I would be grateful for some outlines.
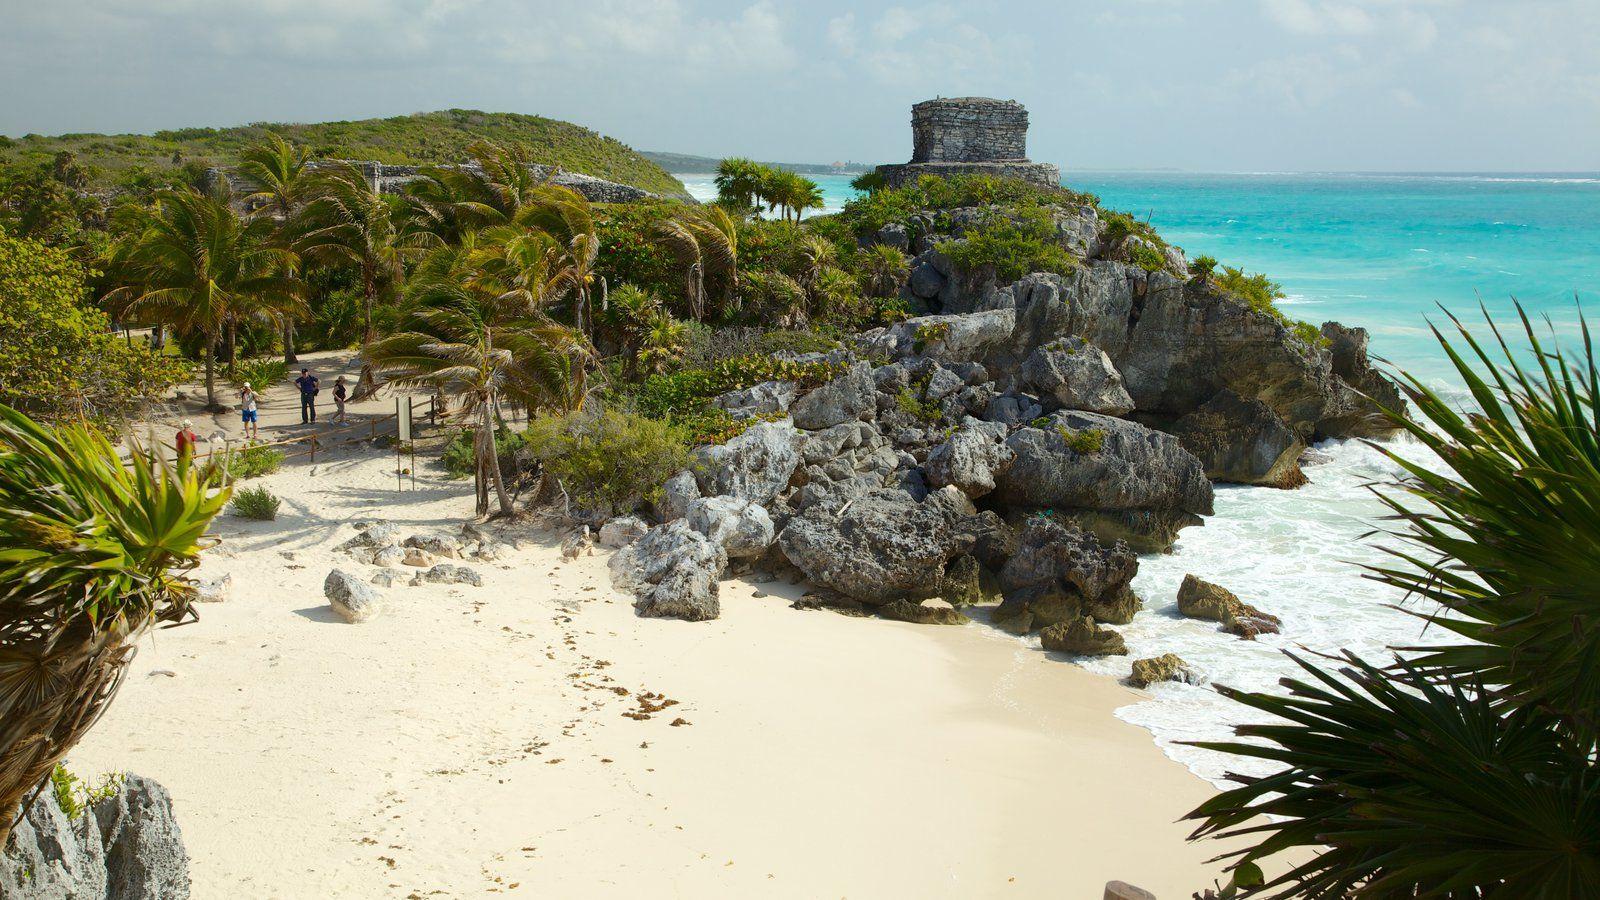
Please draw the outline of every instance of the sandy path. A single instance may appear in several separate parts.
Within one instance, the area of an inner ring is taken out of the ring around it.
[[[498,893],[546,897],[1096,897],[1107,878],[1125,878],[1174,899],[1209,883],[1211,847],[1186,846],[1177,818],[1212,790],[1159,752],[1145,732],[1112,717],[1131,689],[1039,653],[982,626],[939,628],[790,610],[795,586],[725,583],[722,619],[704,624],[642,619],[611,589],[600,554],[564,564],[549,542],[529,539],[501,564],[474,563],[486,585],[393,587],[381,618],[348,626],[328,611],[320,586],[330,566],[373,572],[330,549],[352,533],[348,521],[383,518],[437,534],[450,532],[471,512],[471,485],[423,473],[417,492],[395,493],[391,456],[354,454],[263,479],[286,503],[276,523],[252,523],[225,516],[202,574],[233,573],[234,598],[203,609],[200,623],[155,633],[138,656],[120,698],[69,761],[79,771],[131,770],[157,778],[172,789],[192,857],[196,897],[472,897]],[[644,690],[679,701],[644,721],[626,717]]]

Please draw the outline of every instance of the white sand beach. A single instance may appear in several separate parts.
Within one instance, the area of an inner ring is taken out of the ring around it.
[[[522,531],[519,548],[499,563],[473,562],[485,585],[393,586],[378,619],[352,626],[331,613],[321,587],[330,568],[376,572],[333,550],[359,520],[386,520],[420,533],[454,533],[471,514],[471,486],[424,465],[415,492],[395,492],[393,456],[352,450],[312,466],[298,463],[260,481],[285,500],[274,523],[220,516],[201,576],[233,575],[232,598],[202,607],[200,620],[147,638],[118,700],[68,760],[82,774],[125,769],[154,777],[170,788],[191,857],[195,898],[562,896],[566,897],[1097,897],[1108,878],[1126,879],[1171,899],[1211,884],[1215,846],[1189,846],[1177,818],[1213,791],[1111,711],[1132,699],[1132,689],[1041,653],[983,626],[921,626],[789,608],[801,586],[724,582],[721,619],[699,623],[639,618],[610,584],[603,551],[564,564],[552,536]],[[646,691],[677,702],[645,718],[633,718]]]

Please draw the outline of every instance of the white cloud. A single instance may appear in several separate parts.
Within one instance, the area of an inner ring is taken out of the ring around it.
[[[995,83],[1001,77],[1020,79],[1025,73],[1029,39],[1021,35],[994,36],[986,29],[971,22],[955,8],[942,2],[914,8],[893,5],[868,24],[859,23],[853,12],[831,19],[826,26],[827,41],[842,57],[857,64],[874,80],[893,85],[929,84],[931,75],[937,75],[937,86],[963,90],[969,84]]]

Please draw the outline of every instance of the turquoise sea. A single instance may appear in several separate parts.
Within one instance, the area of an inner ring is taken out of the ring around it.
[[[1333,319],[1370,329],[1374,352],[1448,391],[1455,384],[1427,329],[1427,318],[1441,319],[1436,303],[1477,320],[1480,299],[1498,322],[1511,324],[1513,295],[1536,315],[1549,317],[1562,341],[1577,340],[1575,294],[1600,315],[1600,175],[1477,175],[1211,174],[1085,172],[1067,176],[1070,186],[1098,194],[1106,206],[1136,213],[1189,253],[1267,273],[1286,288],[1285,312],[1313,322]],[[1134,586],[1145,606],[1122,631],[1131,656],[1082,661],[1086,668],[1118,677],[1128,675],[1131,660],[1175,651],[1216,685],[1279,692],[1278,679],[1298,672],[1282,651],[1333,653],[1346,648],[1374,660],[1387,659],[1387,647],[1437,640],[1439,629],[1424,633],[1417,618],[1397,608],[1407,599],[1362,577],[1359,565],[1390,561],[1371,534],[1384,512],[1369,486],[1392,483],[1401,470],[1378,450],[1354,440],[1315,446],[1304,461],[1310,484],[1293,491],[1218,485],[1214,514],[1202,526],[1185,529],[1172,554],[1143,556]],[[1226,739],[1246,711],[1205,685],[1165,683],[1143,692],[1117,715],[1148,730],[1168,754],[1219,785],[1226,771],[1264,772],[1259,764],[1185,746],[1184,741]],[[1284,621],[1283,633],[1248,643],[1218,631],[1213,623],[1183,618],[1176,612],[1176,588],[1189,573],[1223,585]],[[851,197],[847,177],[820,178],[829,207],[836,209]],[[987,631],[989,638],[1018,642],[1019,659],[1038,652],[1037,640]],[[1418,444],[1395,440],[1386,449],[1429,464]],[[710,178],[683,178],[697,197],[715,196]]]

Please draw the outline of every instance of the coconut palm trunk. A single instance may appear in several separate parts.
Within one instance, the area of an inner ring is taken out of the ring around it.
[[[292,319],[285,318],[282,330],[282,336],[284,351],[283,355],[285,364],[291,366],[297,363],[298,359],[295,349],[296,330]]]
[[[220,408],[216,401],[215,384],[215,359],[218,342],[217,334],[209,333],[206,338],[204,357],[206,402],[207,410],[215,411]]]
[[[493,395],[480,404],[478,434],[479,471],[488,477],[481,479],[479,491],[479,515],[488,513],[488,486],[492,485],[495,492],[500,516],[510,516],[514,512],[510,496],[506,489],[495,443],[495,430],[493,412]]]

